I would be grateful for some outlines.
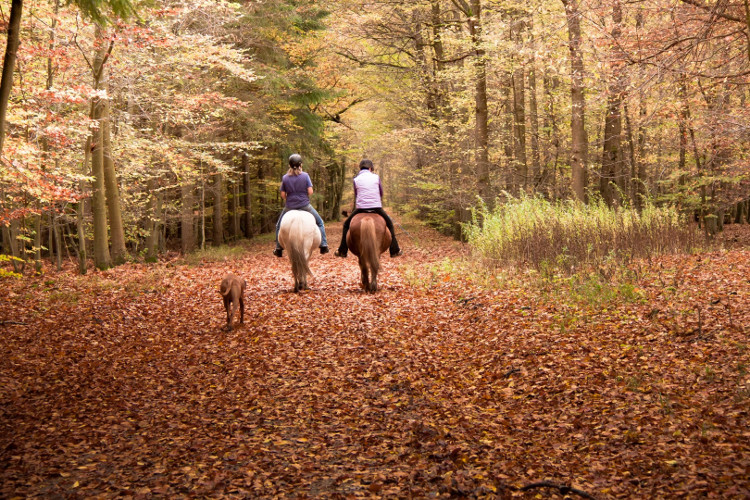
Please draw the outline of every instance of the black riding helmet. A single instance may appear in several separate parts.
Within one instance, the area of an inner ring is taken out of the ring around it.
[[[297,154],[293,154],[288,158],[289,166],[293,168],[297,168],[301,167],[302,163],[302,159],[301,155]]]
[[[359,165],[360,170],[365,169],[371,170],[375,167],[374,166],[372,161],[368,159],[362,159]]]

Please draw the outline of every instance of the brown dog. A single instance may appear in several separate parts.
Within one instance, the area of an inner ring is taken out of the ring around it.
[[[244,323],[244,294],[246,287],[246,281],[237,277],[233,274],[229,273],[223,279],[220,286],[220,292],[223,298],[223,302],[227,313],[227,330],[231,332],[232,326],[232,320],[238,307],[240,311],[240,323]]]

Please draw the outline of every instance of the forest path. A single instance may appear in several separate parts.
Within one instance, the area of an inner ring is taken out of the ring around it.
[[[0,352],[0,496],[260,496],[395,497],[520,495],[513,488],[544,480],[571,485],[598,497],[657,497],[714,493],[724,497],[740,497],[749,493],[750,435],[747,431],[750,390],[748,341],[748,250],[664,258],[639,272],[641,301],[616,300],[598,309],[578,306],[542,290],[516,289],[480,290],[439,262],[466,253],[464,246],[424,229],[408,226],[409,236],[399,230],[405,257],[384,260],[380,291],[373,296],[360,292],[357,259],[317,255],[310,263],[315,276],[309,292],[293,295],[289,261],[271,256],[272,243],[252,243],[239,259],[189,266],[178,260],[153,266],[132,264],[82,277],[55,273],[13,284],[0,294]],[[218,285],[224,273],[232,271],[248,280],[245,323],[226,333]],[[340,236],[340,224],[328,227],[332,252]]]

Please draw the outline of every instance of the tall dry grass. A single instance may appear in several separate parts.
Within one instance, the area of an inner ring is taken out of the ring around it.
[[[666,253],[689,252],[703,244],[703,237],[693,224],[672,207],[648,205],[640,212],[631,208],[611,208],[601,201],[585,204],[569,201],[553,203],[541,198],[522,197],[510,200],[490,211],[483,204],[473,211],[472,221],[464,226],[465,235],[475,254],[489,266],[508,265],[524,265],[543,270],[553,268],[569,272],[589,266],[596,266],[607,260],[625,261],[634,258],[647,258]]]

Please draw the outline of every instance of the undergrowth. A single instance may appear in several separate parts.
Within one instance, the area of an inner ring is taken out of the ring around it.
[[[200,265],[204,263],[219,262],[226,260],[234,260],[239,259],[247,255],[249,242],[245,243],[242,242],[230,245],[223,245],[216,247],[211,246],[204,249],[195,251],[183,256],[184,262],[189,265],[194,266]]]
[[[485,267],[517,266],[535,269],[547,277],[560,272],[571,275],[583,270],[595,270],[615,264],[627,263],[636,258],[649,258],[668,253],[691,252],[702,244],[701,235],[694,226],[673,207],[648,205],[640,212],[631,208],[611,208],[601,201],[584,204],[569,201],[552,203],[541,198],[522,197],[508,201],[492,210],[483,205],[473,211],[472,221],[464,226],[464,232],[473,251]]]

